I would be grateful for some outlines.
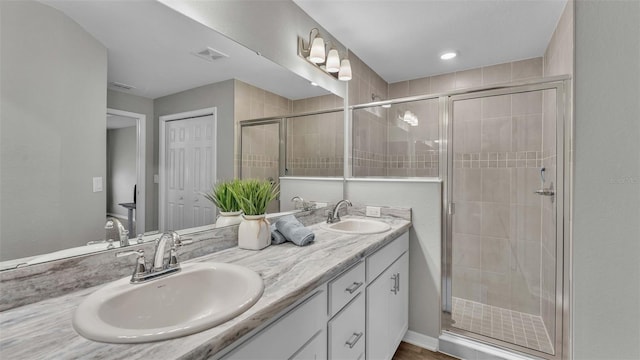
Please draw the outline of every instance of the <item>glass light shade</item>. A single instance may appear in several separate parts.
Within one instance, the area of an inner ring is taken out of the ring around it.
[[[331,49],[328,54],[326,62],[326,71],[333,73],[339,72],[340,68],[340,61],[338,51],[335,49]]]
[[[325,47],[324,40],[320,37],[316,37],[313,41],[309,57],[309,61],[316,64],[323,63],[325,60]]]
[[[338,76],[339,80],[344,81],[348,81],[352,79],[352,72],[350,64],[350,61],[347,59],[342,59],[341,63]]]

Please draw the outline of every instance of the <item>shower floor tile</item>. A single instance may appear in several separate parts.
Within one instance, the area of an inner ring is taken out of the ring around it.
[[[453,297],[452,308],[452,317],[455,322],[454,326],[458,328],[512,343],[547,353],[554,353],[549,336],[541,317],[529,314],[484,304],[464,299]]]

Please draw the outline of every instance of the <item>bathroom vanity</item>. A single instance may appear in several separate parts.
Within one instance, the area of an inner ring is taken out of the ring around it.
[[[92,358],[111,359],[245,359],[249,358],[272,359],[365,359],[390,359],[407,329],[408,289],[408,231],[411,225],[409,210],[402,216],[375,219],[391,225],[386,232],[365,235],[334,232],[319,224],[309,226],[316,233],[316,241],[308,247],[298,247],[290,243],[272,246],[260,251],[243,250],[235,247],[183,262],[223,262],[244,266],[260,274],[264,282],[264,293],[255,305],[240,315],[218,326],[192,335],[158,342],[138,344],[115,344],[94,342],[79,336],[71,326],[72,314],[85,297],[96,291],[98,286],[5,311],[0,314],[3,331],[0,347],[2,357],[32,359]]]

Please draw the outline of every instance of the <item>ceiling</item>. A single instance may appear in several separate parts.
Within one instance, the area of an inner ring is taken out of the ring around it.
[[[234,78],[293,100],[328,94],[326,90],[313,86],[306,80],[209,28],[170,9],[161,3],[150,0],[123,1],[103,0],[82,1],[62,0],[41,0],[46,4],[58,9],[74,20],[108,49],[108,83],[115,82],[133,86],[132,90],[113,89],[153,99],[196,87]],[[210,63],[192,54],[209,47],[230,56]]]
[[[107,112],[106,119],[106,129],[111,130],[137,126],[137,119],[119,115],[109,114]]]
[[[293,0],[296,4],[389,83],[535,57],[543,56],[545,50],[567,1],[565,0],[360,0]],[[447,61],[440,60],[440,55],[448,51],[455,51],[459,54],[455,59]]]

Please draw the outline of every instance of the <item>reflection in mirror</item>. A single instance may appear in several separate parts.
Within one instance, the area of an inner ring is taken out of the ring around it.
[[[358,177],[439,177],[439,121],[438,98],[376,106],[368,106],[354,109],[352,113],[353,119],[353,176]]]
[[[216,32],[154,1],[124,2],[98,1],[76,2],[55,1],[1,2],[2,114],[1,188],[0,269],[104,250],[121,245],[118,240],[108,241],[105,228],[107,216],[116,217],[125,226],[131,244],[156,239],[159,228],[159,182],[166,181],[160,178],[160,118],[203,109],[216,108],[215,179],[230,179],[239,174],[239,120],[289,114],[295,110],[295,102],[327,96],[327,92]],[[108,130],[107,114],[137,119],[135,127]],[[195,194],[212,186],[203,182]],[[331,105],[341,106],[341,98]],[[267,138],[268,142],[277,142],[278,138]],[[48,56],[33,56],[44,52]]]

